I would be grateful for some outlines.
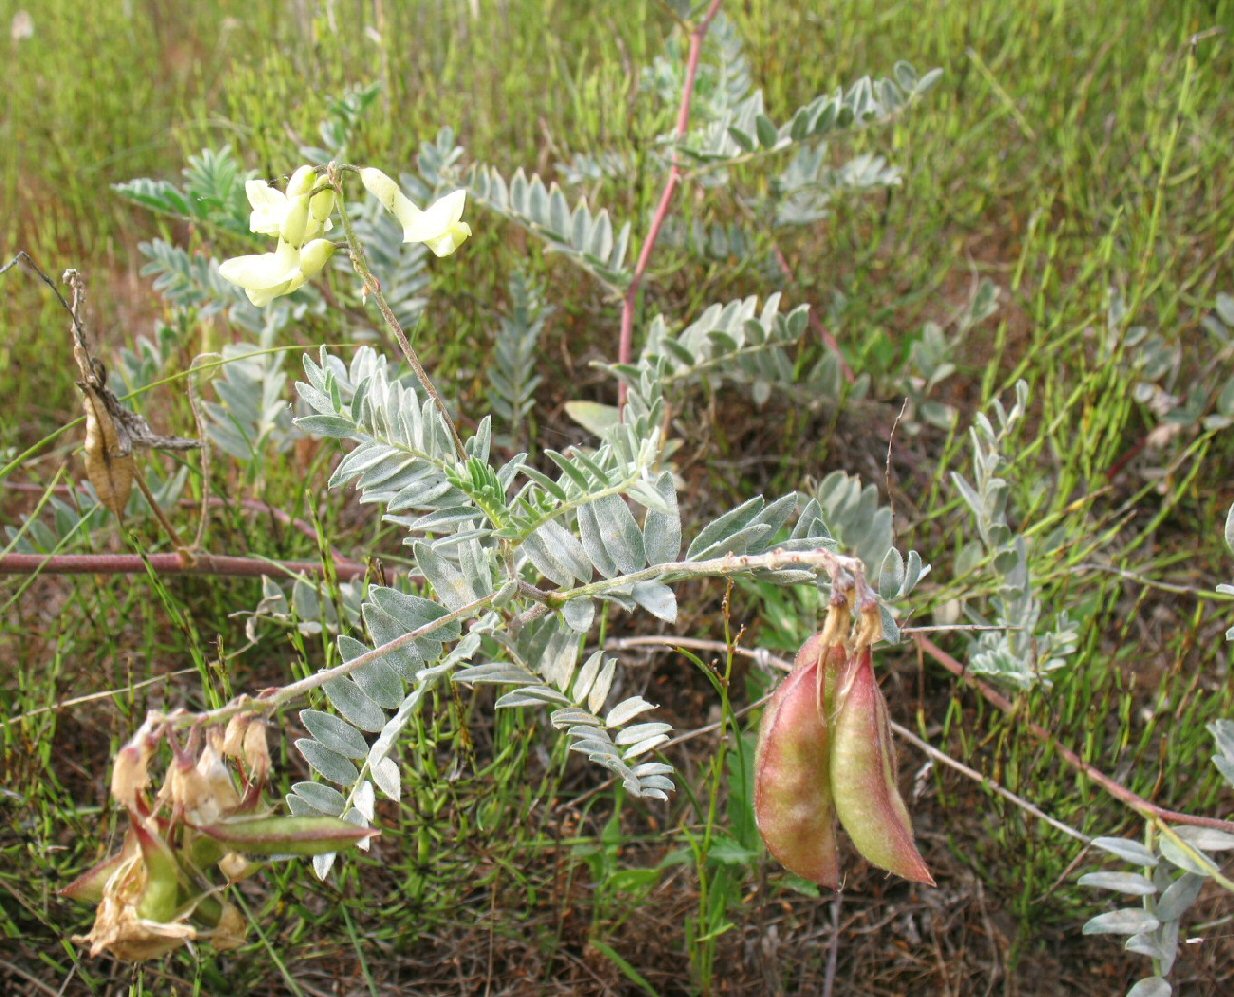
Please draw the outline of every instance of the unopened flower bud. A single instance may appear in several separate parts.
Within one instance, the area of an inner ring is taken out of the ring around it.
[[[235,852],[228,852],[218,861],[218,867],[229,882],[237,882],[251,875],[255,867],[245,856]]]
[[[289,198],[305,197],[317,183],[317,175],[311,166],[305,165],[298,168],[290,177],[285,190],[286,196]]]
[[[327,239],[316,239],[306,244],[303,248],[300,255],[300,269],[304,279],[314,277],[322,270],[335,251],[335,246]]]
[[[299,198],[290,204],[280,227],[280,238],[289,245],[298,248],[302,246],[306,239],[306,231],[309,219],[308,198]]]

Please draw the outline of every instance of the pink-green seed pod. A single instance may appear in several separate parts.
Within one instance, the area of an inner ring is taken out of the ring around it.
[[[770,853],[788,870],[819,885],[834,889],[839,886],[836,816],[830,783],[828,715],[828,699],[834,695],[836,670],[843,659],[843,648],[824,645],[820,634],[807,639],[797,656],[795,667],[773,696],[763,716],[755,765],[755,812],[758,829]]]
[[[196,828],[200,833],[216,842],[224,851],[253,855],[318,855],[342,850],[378,834],[377,830],[361,827],[337,817],[321,816],[270,816],[265,817],[234,819]]]
[[[909,880],[934,885],[934,880],[915,846],[909,814],[898,790],[895,756],[886,703],[874,676],[870,651],[866,647],[855,661],[836,717],[831,764],[832,785],[838,819],[862,855],[873,864]]]

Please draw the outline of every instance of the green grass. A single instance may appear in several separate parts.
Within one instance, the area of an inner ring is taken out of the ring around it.
[[[937,670],[889,652],[885,684],[900,722],[916,721],[931,741],[1089,834],[1138,834],[1133,817],[1022,732],[1024,719],[1046,724],[1086,759],[1164,805],[1212,814],[1230,806],[1211,766],[1207,721],[1234,713],[1226,629],[1232,608],[1211,590],[1234,575],[1219,529],[1232,500],[1230,433],[1186,430],[1165,448],[1138,450],[1153,418],[1130,394],[1136,350],[1100,355],[1110,288],[1181,357],[1179,383],[1219,389],[1234,373],[1199,325],[1220,292],[1234,292],[1234,187],[1228,183],[1234,44],[1231,0],[1055,1],[748,3],[726,3],[777,121],[817,93],[902,60],[945,70],[940,86],[900,120],[837,145],[837,154],[880,152],[905,170],[892,194],[850,199],[782,246],[801,283],[785,297],[813,304],[882,403],[822,414],[725,398],[698,400],[682,421],[716,419],[706,440],[690,437],[687,489],[700,517],[759,490],[773,495],[838,466],[879,484],[908,350],[927,320],[947,325],[983,276],[1001,288],[999,310],[960,341],[942,396],[961,411],[960,429],[1020,378],[1029,383],[1033,414],[1011,450],[1010,519],[1034,540],[1032,568],[1047,606],[1072,608],[1081,650],[1051,687],[1025,695],[1017,718],[994,713]],[[0,584],[1,747],[0,925],[23,973],[96,992],[296,992],[293,978],[380,992],[418,979],[426,992],[459,992],[494,974],[517,992],[622,987],[673,993],[704,983],[818,987],[829,909],[785,890],[773,863],[716,864],[710,845],[731,821],[718,801],[732,790],[716,737],[696,739],[676,760],[689,787],[666,814],[620,800],[523,717],[493,717],[486,703],[443,694],[407,751],[408,798],[384,810],[380,855],[355,859],[326,887],[294,865],[269,871],[242,894],[259,933],[236,955],[182,954],[137,972],[85,957],[66,938],[88,928],[89,912],[56,899],[53,891],[103,852],[115,822],[106,800],[107,763],[150,707],[205,704],[321,665],[323,641],[280,630],[247,649],[239,613],[261,597],[252,581],[135,578],[13,578]],[[137,211],[109,189],[136,176],[177,177],[187,154],[229,142],[248,166],[271,176],[294,168],[296,139],[311,140],[330,99],[352,85],[382,81],[378,110],[364,119],[348,155],[396,171],[439,126],[452,125],[471,160],[550,172],[574,153],[609,149],[633,155],[632,175],[590,186],[591,201],[643,230],[659,189],[646,152],[672,116],[637,85],[637,72],[662,52],[670,24],[660,5],[504,0],[473,20],[467,3],[251,5],[208,3],[76,5],[50,0],[34,9],[35,36],[10,48],[9,109],[0,120],[0,263],[24,248],[54,276],[70,265],[86,273],[103,356],[112,357],[164,314],[141,274],[137,243],[157,235],[209,251],[212,236]],[[980,878],[1001,942],[943,941],[960,981],[988,974],[991,944],[1022,992],[1114,993],[1130,972],[1111,941],[1078,941],[1078,927],[1102,899],[1074,886],[1074,843],[941,769],[926,792],[930,853],[963,908],[969,868]],[[477,209],[464,265],[435,270],[432,310],[418,343],[449,394],[477,399],[509,269],[522,260],[548,280],[553,303],[536,422],[548,447],[575,439],[556,407],[579,394],[610,400],[612,386],[586,363],[614,357],[618,311],[588,280]],[[13,271],[0,279],[0,466],[78,416],[65,317],[41,284]],[[893,496],[903,538],[936,566],[915,607],[920,623],[949,599],[989,594],[989,575],[957,575],[951,565],[972,531],[949,476],[970,471],[964,432],[896,435]],[[314,508],[337,547],[398,560],[398,542],[341,493],[321,498],[333,451],[318,447],[241,470],[217,455],[215,492],[255,497],[299,516]],[[711,302],[769,289],[751,261],[699,262],[661,245],[643,309],[685,320]],[[839,992],[897,938],[878,913],[910,897],[869,874],[853,881]],[[317,557],[314,542],[248,511],[217,514],[212,550],[291,559]],[[651,686],[683,729],[705,725],[717,694],[682,658],[658,659]],[[78,474],[76,430],[50,443],[3,481],[45,485],[64,467]],[[788,651],[815,621],[767,619],[738,592],[731,622]],[[718,639],[726,622],[716,586],[684,597],[691,632]],[[742,220],[730,196],[688,187],[682,210],[706,219]],[[152,393],[149,414],[187,435],[192,422],[177,386]],[[182,328],[162,377],[183,370],[200,347],[200,329]],[[16,524],[38,495],[3,491],[3,524]],[[780,947],[752,969],[746,953],[774,922]],[[298,342],[347,339],[336,320],[298,330]],[[926,985],[887,955],[890,991]],[[76,549],[126,549],[110,526]],[[298,764],[288,739],[275,756],[281,773]],[[112,695],[60,709],[56,704],[111,689]],[[163,542],[140,524],[137,550]],[[1213,965],[1189,955],[1197,980]]]

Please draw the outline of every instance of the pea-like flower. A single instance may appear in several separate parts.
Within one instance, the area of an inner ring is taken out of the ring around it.
[[[220,276],[245,290],[250,301],[257,307],[265,307],[276,297],[291,293],[322,270],[335,248],[328,240],[318,237],[333,226],[329,216],[334,208],[334,192],[328,189],[312,193],[318,177],[310,166],[302,166],[293,173],[284,191],[279,191],[263,181],[254,180],[246,182],[246,193],[251,207],[250,228],[254,233],[278,236],[277,251],[231,258],[219,266]]]
[[[284,239],[280,239],[276,252],[236,257],[225,261],[219,265],[220,276],[245,290],[250,301],[257,307],[265,307],[276,297],[291,293],[300,287],[309,279],[320,273],[336,248],[327,239],[316,239],[299,248]]]
[[[261,180],[251,180],[246,183],[246,194],[252,209],[249,221],[250,230],[256,233],[284,238],[296,245],[300,245],[331,229],[333,224],[328,217],[334,206],[334,193],[330,189],[309,196],[317,180],[317,173],[310,166],[302,166],[293,173],[284,192]],[[302,215],[304,228],[297,232],[295,215]],[[291,231],[286,230],[291,215]]]
[[[443,197],[424,210],[420,209],[404,194],[394,180],[377,168],[366,168],[359,171],[365,188],[377,198],[384,208],[392,213],[403,227],[405,243],[424,243],[438,258],[450,255],[472,234],[469,225],[461,220],[466,200],[466,191],[457,190]]]

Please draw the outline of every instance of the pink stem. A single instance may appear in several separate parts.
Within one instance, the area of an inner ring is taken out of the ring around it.
[[[634,317],[643,280],[661,229],[668,216],[673,196],[683,177],[679,153],[674,149],[666,182],[638,257],[633,275],[623,299],[620,326],[618,361],[621,365],[631,362]],[[690,32],[685,79],[674,132],[677,142],[684,140],[688,131],[692,98],[703,44],[711,24],[718,13],[723,0],[711,0],[706,12]],[[618,409],[624,409],[627,393],[627,385],[623,383],[619,384]]]

